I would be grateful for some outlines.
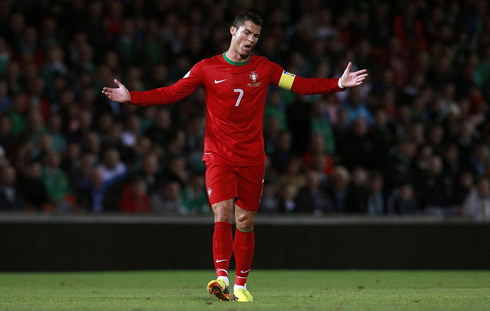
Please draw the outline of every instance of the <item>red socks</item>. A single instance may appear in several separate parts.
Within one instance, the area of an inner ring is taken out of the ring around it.
[[[246,232],[241,231],[237,228],[235,232],[235,238],[233,247],[236,263],[236,272],[235,285],[245,286],[247,279],[249,273],[251,269],[254,255],[254,231]]]
[[[231,257],[234,252],[236,263],[236,272],[235,285],[241,286],[245,286],[248,275],[251,269],[254,255],[254,231],[248,232],[241,231],[237,228],[235,232],[235,238],[233,242],[232,229],[232,224],[225,222],[216,222],[214,227],[213,244],[213,258],[217,277],[227,277]]]
[[[213,256],[215,268],[218,277],[223,276],[227,277],[228,273],[229,265],[233,250],[232,224],[225,222],[216,222],[214,227],[213,242]]]

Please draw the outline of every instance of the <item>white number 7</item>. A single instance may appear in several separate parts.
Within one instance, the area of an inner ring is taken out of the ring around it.
[[[239,95],[235,105],[235,107],[238,107],[242,98],[244,91],[241,89],[234,89],[233,91],[237,93],[239,93]]]

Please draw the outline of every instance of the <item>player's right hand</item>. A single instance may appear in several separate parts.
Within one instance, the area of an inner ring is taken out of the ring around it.
[[[104,87],[102,91],[103,94],[107,96],[110,100],[117,102],[123,103],[126,102],[130,102],[131,99],[130,94],[128,90],[125,86],[125,85],[120,82],[116,79],[114,79],[114,83],[119,87],[116,88]]]

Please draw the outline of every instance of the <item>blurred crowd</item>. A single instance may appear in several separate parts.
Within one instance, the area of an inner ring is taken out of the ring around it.
[[[352,0],[334,1],[307,0],[303,1],[135,0],[98,0],[18,1],[0,0],[0,210],[39,210],[61,212],[125,212],[191,214],[210,213],[206,195],[202,157],[205,117],[205,106],[201,90],[174,105],[142,107],[112,102],[101,94],[102,86],[114,86],[113,79],[118,78],[131,90],[144,90],[172,84],[183,76],[195,62],[227,50],[230,41],[229,27],[235,15],[243,10],[253,10],[265,19],[256,53],[282,65],[286,70],[305,77],[339,77],[350,60],[356,70],[366,68],[370,78],[360,87],[329,95],[302,96],[271,86],[264,115],[265,150],[268,156],[260,213],[401,215],[423,214],[490,219],[490,164],[489,159],[490,123],[487,119],[490,96],[490,7],[487,1],[424,1]]]

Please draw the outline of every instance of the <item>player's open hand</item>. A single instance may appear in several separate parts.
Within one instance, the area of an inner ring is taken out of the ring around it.
[[[104,87],[102,91],[103,94],[107,96],[110,100],[117,102],[123,103],[126,102],[130,102],[131,99],[130,94],[128,90],[125,86],[125,85],[121,83],[116,79],[114,79],[114,83],[119,87],[116,88]]]
[[[368,75],[366,69],[364,69],[354,72],[350,72],[352,66],[352,62],[349,62],[341,78],[341,83],[343,87],[352,87],[356,86],[361,85]]]

